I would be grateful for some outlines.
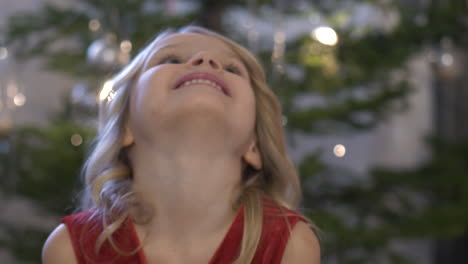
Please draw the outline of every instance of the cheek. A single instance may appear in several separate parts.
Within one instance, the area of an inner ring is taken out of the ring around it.
[[[147,119],[153,119],[153,120],[159,116],[159,112],[167,96],[169,80],[165,77],[164,70],[156,68],[147,71],[139,77],[132,90],[131,105],[132,117],[140,121],[151,121]]]
[[[256,100],[255,95],[252,90],[251,97],[251,99],[249,103],[249,107],[248,107],[250,115],[251,115],[251,121],[253,126],[255,126],[256,118]]]
[[[253,87],[251,87],[250,83],[246,82],[243,83],[244,89],[244,96],[243,100],[245,101],[245,105],[244,106],[246,111],[252,115],[255,116],[256,110],[256,98]]]
[[[252,87],[248,84],[244,83],[243,86],[243,90],[242,95],[239,99],[242,101],[238,105],[239,109],[238,109],[241,113],[240,117],[241,116],[243,120],[244,125],[246,125],[249,127],[253,127],[255,126],[256,116],[256,98]]]

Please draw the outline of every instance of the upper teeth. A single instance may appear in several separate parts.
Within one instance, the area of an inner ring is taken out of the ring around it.
[[[194,80],[184,82],[180,87],[189,85],[194,84],[196,84],[201,83],[210,85],[216,88],[221,91],[223,91],[223,90],[220,86],[213,82],[209,80],[203,79],[192,79]]]

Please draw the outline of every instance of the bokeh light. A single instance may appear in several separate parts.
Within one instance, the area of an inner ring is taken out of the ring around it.
[[[21,93],[19,93],[14,96],[13,101],[16,106],[22,106],[24,105],[26,101],[26,97]]]
[[[333,149],[333,152],[335,156],[340,158],[345,156],[346,154],[346,148],[345,146],[341,144],[337,144]]]
[[[103,101],[106,99],[111,100],[114,94],[112,89],[113,89],[114,84],[112,80],[109,80],[105,82],[102,89],[101,90],[99,94],[99,101]]]
[[[321,43],[325,45],[333,46],[337,44],[338,40],[338,37],[336,33],[333,29],[329,27],[321,26],[313,30],[311,34],[313,38],[314,38]]]
[[[82,144],[83,140],[82,136],[78,134],[75,134],[71,136],[71,144],[74,146],[78,146]]]

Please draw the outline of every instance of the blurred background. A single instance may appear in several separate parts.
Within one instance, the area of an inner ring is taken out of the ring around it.
[[[46,237],[59,222],[60,217],[74,211],[74,199],[81,186],[77,175],[96,130],[97,102],[110,96],[108,78],[122,67],[153,37],[162,29],[195,23],[222,33],[246,46],[262,60],[271,86],[280,99],[283,107],[283,123],[287,138],[289,155],[297,166],[302,180],[304,195],[300,210],[312,219],[322,230],[323,263],[395,263],[468,264],[468,75],[466,71],[468,39],[468,1],[464,0],[212,0],[113,0],[0,0],[0,263],[40,263],[40,252]]]

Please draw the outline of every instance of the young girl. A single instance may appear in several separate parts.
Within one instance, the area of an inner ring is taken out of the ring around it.
[[[44,264],[65,263],[138,263],[142,264],[177,263],[224,264],[269,263],[320,264],[320,252],[318,240],[309,226],[313,226],[305,217],[295,211],[300,195],[300,185],[295,167],[287,156],[281,122],[281,108],[275,96],[266,84],[264,71],[256,59],[244,48],[219,34],[200,27],[189,26],[176,31],[167,31],[161,34],[137,55],[132,62],[112,79],[113,90],[100,105],[99,129],[93,150],[82,170],[86,185],[80,212],[62,218],[62,223],[51,234],[43,247],[43,260]]]

